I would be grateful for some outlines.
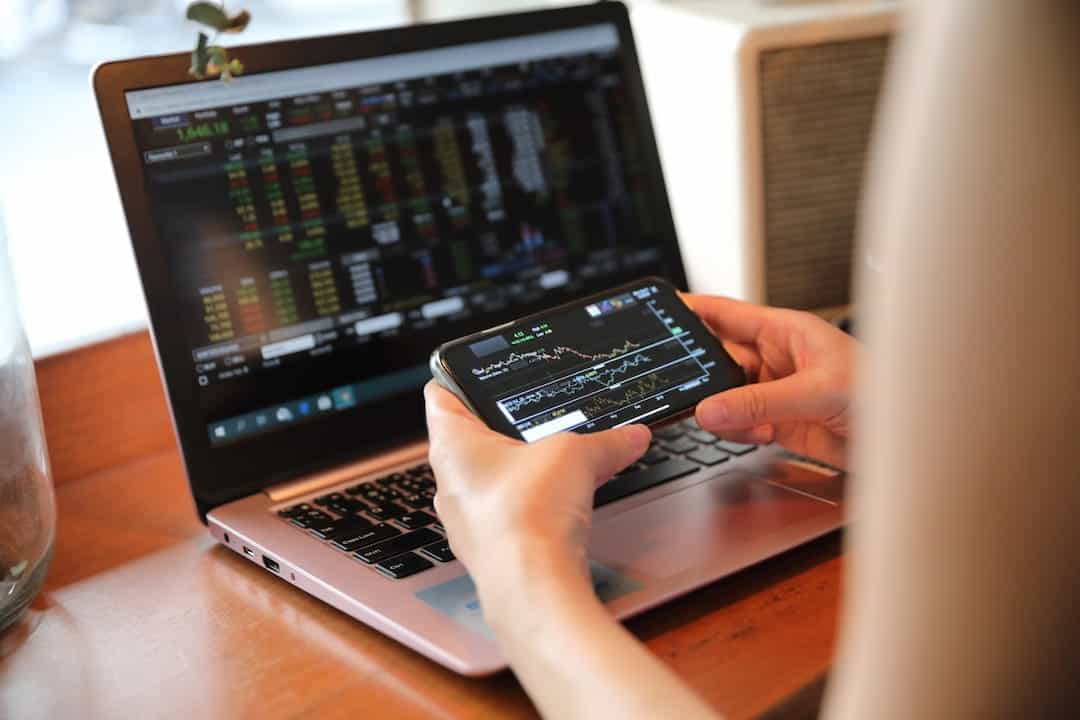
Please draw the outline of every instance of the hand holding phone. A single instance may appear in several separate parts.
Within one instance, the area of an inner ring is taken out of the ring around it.
[[[532,443],[560,431],[591,432],[633,423],[656,424],[691,412],[701,399],[744,383],[743,371],[666,280],[647,278],[444,344],[431,355],[431,369],[437,381],[460,398],[488,426],[508,436]]]

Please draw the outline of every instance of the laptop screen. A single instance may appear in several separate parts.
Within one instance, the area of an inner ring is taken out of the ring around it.
[[[217,448],[371,406],[416,390],[428,379],[427,354],[442,341],[645,274],[681,275],[669,220],[659,212],[640,120],[629,95],[616,25],[596,25],[340,63],[241,76],[231,82],[192,83],[126,92],[153,218],[168,267],[174,298],[171,321],[182,327],[209,447]]]

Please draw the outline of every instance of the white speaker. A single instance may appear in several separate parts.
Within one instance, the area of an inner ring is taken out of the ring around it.
[[[725,294],[771,305],[812,309],[848,304],[853,241],[864,163],[890,41],[897,20],[898,2],[877,0],[821,2],[748,0],[637,3],[632,12],[634,32],[690,287],[695,291]]]

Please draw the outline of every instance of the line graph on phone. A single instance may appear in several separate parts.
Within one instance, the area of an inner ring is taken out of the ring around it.
[[[611,359],[640,347],[638,343],[627,339],[625,342],[607,352],[589,353],[579,349],[562,345],[525,352],[512,352],[506,358],[471,370],[481,380],[493,377],[499,373],[524,363],[545,362],[552,363],[560,361],[567,357],[591,362]]]
[[[554,323],[530,345],[509,346],[485,356],[482,363],[471,368],[472,375],[490,387],[499,411],[528,439],[617,416],[625,411],[647,410],[643,404],[653,401],[654,408],[662,405],[665,392],[696,383],[708,376],[708,362],[694,339],[652,298],[643,299],[594,318],[583,314]]]

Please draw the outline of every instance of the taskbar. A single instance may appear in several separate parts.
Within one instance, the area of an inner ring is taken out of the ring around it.
[[[354,409],[375,401],[410,390],[418,391],[431,376],[428,364],[421,364],[355,383],[327,389],[323,391],[209,423],[207,429],[211,447],[218,447],[249,439],[266,433],[283,430],[308,421],[329,416],[336,413]]]

